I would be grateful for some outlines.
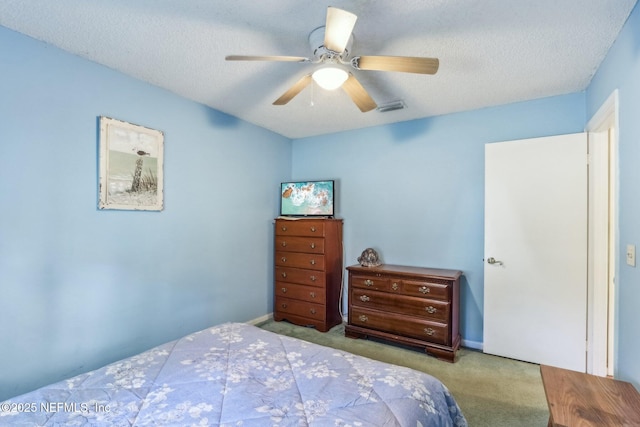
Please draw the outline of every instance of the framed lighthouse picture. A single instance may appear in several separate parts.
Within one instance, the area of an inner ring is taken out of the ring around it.
[[[99,209],[139,210],[158,211],[163,210],[163,164],[164,134],[160,131],[129,123],[115,119],[101,116],[99,120]]]

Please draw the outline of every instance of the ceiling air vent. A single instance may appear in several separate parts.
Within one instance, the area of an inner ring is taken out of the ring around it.
[[[382,112],[386,112],[403,109],[406,108],[404,102],[400,100],[401,101],[395,101],[385,104],[381,105],[377,107],[377,111]]]

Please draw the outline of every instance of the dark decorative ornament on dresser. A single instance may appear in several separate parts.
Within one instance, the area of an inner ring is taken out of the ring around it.
[[[367,248],[362,252],[361,256],[357,258],[357,260],[361,266],[366,267],[373,267],[381,265],[379,254],[372,248]]]

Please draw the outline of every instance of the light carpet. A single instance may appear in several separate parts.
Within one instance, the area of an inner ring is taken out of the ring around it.
[[[490,355],[477,351],[463,348],[458,352],[455,364],[446,362],[427,355],[423,351],[373,339],[353,339],[344,337],[344,325],[338,325],[326,333],[322,333],[312,328],[297,326],[284,321],[279,323],[271,320],[256,326],[277,333],[294,337],[389,363],[405,366],[428,373],[443,382],[449,389],[456,399],[471,427],[495,427],[546,426],[549,415],[538,365]]]

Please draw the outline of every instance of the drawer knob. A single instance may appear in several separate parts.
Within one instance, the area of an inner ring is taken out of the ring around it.
[[[370,301],[370,297],[367,296],[367,295],[363,295],[358,298],[363,302],[367,302]]]
[[[310,280],[314,282],[317,280],[317,277],[313,275],[311,277],[310,275]]]
[[[316,232],[316,228],[315,226],[311,226],[310,228],[311,232]]]
[[[429,306],[424,309],[428,312],[428,313],[433,314],[437,312],[437,309],[432,306]]]
[[[311,298],[315,298],[316,297],[316,293],[314,292],[310,292],[309,294]]]
[[[373,286],[374,282],[372,280],[368,279],[367,278],[364,282],[365,285],[371,287],[369,286]]]
[[[286,257],[282,257],[281,260],[284,264],[287,260]]]
[[[282,226],[281,229],[283,231],[287,231],[287,227],[286,226]]]
[[[424,331],[427,335],[431,336],[435,334],[435,330],[431,328],[425,328]]]
[[[283,241],[281,244],[282,247],[286,247],[287,245],[286,241]]]
[[[359,320],[363,322],[367,322],[368,318],[366,315],[360,315],[359,318]]]
[[[281,275],[284,279],[285,278],[287,277],[287,273],[286,272],[282,272]]]
[[[419,289],[420,292],[424,294],[430,293],[430,288],[426,286],[421,286]]]
[[[313,241],[310,245],[311,248],[314,249],[316,248],[314,247],[316,247],[314,242]]]
[[[287,308],[287,304],[286,303],[282,303],[281,306],[284,310],[285,309]]]
[[[392,285],[392,289],[395,291],[397,291],[399,288],[399,286],[397,282],[394,282]]]
[[[282,293],[286,293],[287,292],[287,288],[286,287],[282,287],[281,289]]]
[[[310,311],[311,314],[314,315],[316,314],[316,310],[313,308],[311,308]]]
[[[316,263],[315,259],[311,259],[310,262],[311,265],[315,265]]]

